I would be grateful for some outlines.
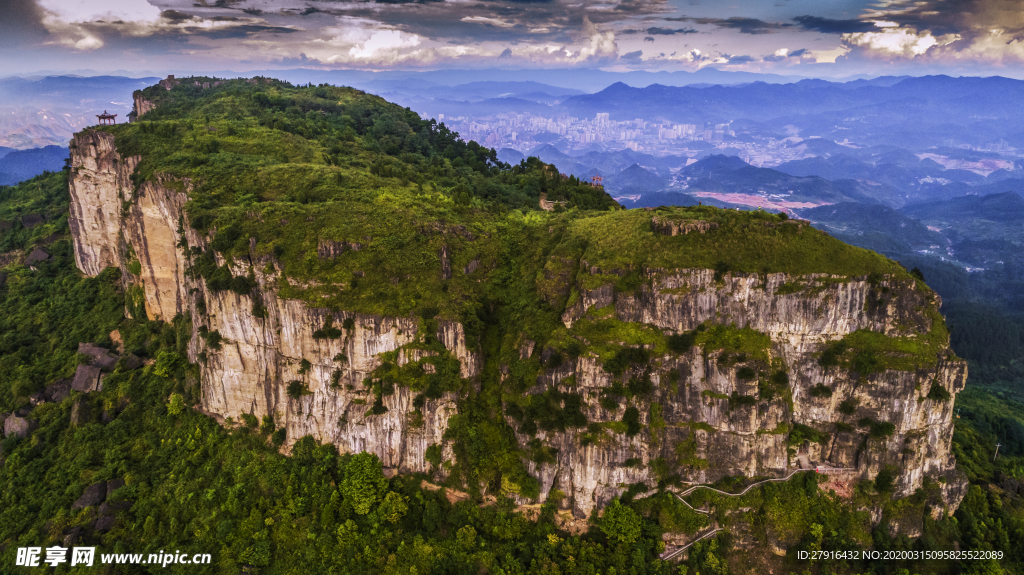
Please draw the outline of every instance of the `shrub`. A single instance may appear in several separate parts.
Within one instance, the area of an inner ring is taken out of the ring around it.
[[[892,491],[895,486],[895,480],[897,476],[896,471],[890,466],[885,466],[879,471],[874,480],[874,488],[880,493],[888,493]]]
[[[183,412],[186,406],[183,396],[177,393],[173,393],[170,397],[167,407],[168,414],[173,416],[178,415]]]
[[[313,394],[312,393],[305,384],[305,383],[299,380],[294,380],[289,382],[287,389],[287,395],[291,398],[297,400],[304,396]]]
[[[845,415],[854,415],[859,404],[859,400],[855,398],[849,398],[844,400],[840,403],[838,408],[839,412]]]
[[[630,365],[635,364],[646,363],[649,359],[649,352],[644,348],[626,347],[618,350],[614,356],[603,364],[604,370],[619,377]]]
[[[626,435],[635,436],[643,429],[640,422],[640,411],[635,407],[628,407],[625,412],[622,421],[627,427]]]
[[[336,339],[340,338],[342,334],[341,330],[333,326],[333,319],[329,315],[326,319],[323,327],[313,332],[312,337],[317,340],[324,339]]]
[[[951,399],[951,394],[943,387],[937,383],[933,383],[926,397],[929,399],[937,401],[947,401]]]
[[[690,332],[679,334],[674,334],[667,337],[666,342],[668,349],[673,352],[679,354],[685,353],[693,347],[696,337],[694,333]]]
[[[734,409],[756,405],[757,401],[757,397],[746,395],[741,395],[734,391],[733,391],[729,399],[729,405],[730,409]]]
[[[643,397],[650,395],[653,391],[653,383],[649,374],[646,373],[639,377],[630,378],[627,387],[631,395]]]
[[[747,366],[743,366],[737,370],[736,375],[739,380],[751,380],[757,376],[757,372],[751,367]]]
[[[830,388],[822,384],[819,384],[811,388],[809,392],[812,397],[819,398],[827,398],[833,396],[833,390]]]
[[[826,347],[819,358],[818,363],[823,367],[834,367],[839,366],[841,356],[848,348],[848,343],[844,340],[839,340]]]

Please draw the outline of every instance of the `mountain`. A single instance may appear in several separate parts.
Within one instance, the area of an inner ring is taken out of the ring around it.
[[[945,254],[948,241],[941,233],[932,230],[918,220],[911,218],[892,208],[877,204],[863,204],[851,202],[843,202],[800,211],[800,216],[814,222],[816,226],[845,241],[900,259],[898,255],[930,250],[934,253]]]
[[[633,165],[613,175],[606,177],[603,182],[604,187],[611,192],[622,194],[634,194],[660,191],[668,186],[669,181],[646,169],[637,164]]]
[[[798,211],[800,215],[843,241],[880,252],[910,268],[918,268],[943,300],[943,311],[955,329],[951,344],[955,351],[970,362],[972,382],[1021,399],[1020,386],[1024,378],[1024,340],[1020,336],[1018,327],[1024,319],[1024,247],[1020,231],[1024,226],[1024,202],[1018,193],[1005,192],[983,196],[968,196],[916,204],[897,210],[883,206],[845,203]]]
[[[818,204],[848,201],[874,202],[889,195],[885,189],[879,186],[848,180],[832,182],[820,177],[798,177],[789,175],[774,169],[754,167],[737,157],[715,154],[704,158],[680,170],[676,178],[688,195],[705,196],[732,203],[768,207],[785,207],[800,204]]]
[[[504,148],[497,151],[497,159],[510,164],[517,164],[526,159],[525,155],[518,151],[510,148]]]
[[[49,76],[29,78],[9,77],[0,79],[0,145],[21,149],[42,147],[53,145],[65,147],[74,132],[97,123],[96,115],[106,110],[118,115],[118,121],[125,121],[132,104],[130,94],[132,90],[152,84],[157,78],[131,78],[112,76],[79,77],[75,76]]]
[[[946,220],[954,213],[958,218],[976,218],[998,222],[1005,222],[1012,225],[1024,222],[1024,199],[1018,192],[1005,192],[981,196],[974,195],[954,198],[946,201],[912,205],[903,208],[903,212],[924,220]]]
[[[41,148],[12,151],[0,157],[0,185],[11,185],[38,175],[45,171],[58,171],[63,167],[68,155],[68,148],[59,146],[48,146]]]
[[[753,538],[723,543],[731,556],[760,557],[768,543],[795,551],[821,529],[878,538],[949,531],[977,522],[981,498],[956,466],[954,445],[987,461],[983,440],[954,436],[954,403],[965,384],[966,364],[951,353],[937,295],[897,262],[842,242],[786,215],[697,207],[624,210],[604,192],[534,157],[509,167],[495,153],[399,106],[356,90],[255,79],[203,78],[135,91],[137,122],[82,130],[71,141],[69,167],[2,190],[0,208],[8,274],[0,291],[0,402],[6,434],[0,480],[0,540],[172,549],[219,549],[218,566],[228,569],[380,571],[385,557],[395,572],[516,570],[542,556],[547,566],[579,566],[587,572],[665,571],[655,557],[726,528]],[[637,163],[616,176],[639,182],[659,176]],[[712,165],[740,165],[720,157],[691,172],[721,177]]]
[[[941,142],[953,142],[959,145],[986,146],[1004,139],[1011,146],[1024,146],[1024,112],[1012,104],[1024,95],[1024,82],[1005,78],[952,78],[943,76],[898,79],[895,83],[861,83],[849,86],[843,83],[808,81],[779,84],[756,82],[731,86],[681,87],[654,84],[640,88],[617,82],[596,93],[570,97],[556,107],[558,111],[579,117],[591,117],[600,112],[608,112],[614,120],[629,120],[639,117],[702,125],[745,121],[754,123],[736,135],[747,133],[756,137],[777,136],[787,126],[798,129],[803,139],[814,136],[835,140],[852,139],[862,146],[888,145],[923,151]]]

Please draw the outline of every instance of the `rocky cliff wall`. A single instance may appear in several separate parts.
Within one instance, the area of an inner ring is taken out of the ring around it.
[[[717,281],[712,270],[643,270],[650,283],[633,293],[616,293],[612,284],[589,290],[577,285],[579,300],[561,318],[567,327],[588,318],[608,318],[656,326],[668,333],[684,333],[711,324],[753,329],[771,337],[766,360],[735,355],[723,362],[725,352],[695,347],[684,353],[668,353],[615,377],[593,356],[580,357],[544,373],[530,393],[539,394],[552,389],[583,395],[588,427],[562,432],[540,431],[536,436],[557,451],[557,461],[530,465],[541,481],[542,496],[556,487],[570,496],[566,503],[583,516],[635,483],[651,486],[676,474],[687,483],[707,483],[732,475],[780,477],[803,465],[845,469],[844,476],[872,480],[885,465],[897,467],[896,496],[910,495],[929,478],[939,485],[947,512],[953,512],[963,496],[967,480],[957,471],[951,450],[953,400],[929,399],[933,384],[953,395],[965,386],[967,365],[942,346],[940,355],[907,370],[887,369],[864,375],[847,368],[822,366],[818,359],[826,345],[860,329],[895,338],[924,339],[931,330],[938,297],[909,281],[823,276],[794,277],[783,274],[727,274]],[[654,385],[650,396],[618,397],[619,407],[605,410],[599,399],[616,385],[647,376]],[[761,388],[776,371],[785,371],[788,387],[769,400]],[[629,406],[639,410],[641,431],[630,437],[619,424]],[[789,444],[787,439],[798,424],[819,433],[818,439]],[[892,424],[891,434],[872,434],[864,420]],[[519,431],[523,444],[534,438]]]
[[[869,480],[888,464],[899,468],[898,495],[908,495],[930,478],[940,484],[947,511],[959,504],[965,484],[950,455],[953,401],[927,398],[934,385],[953,395],[965,385],[966,365],[945,352],[917,367],[860,375],[846,368],[823,367],[817,359],[826,345],[860,329],[895,337],[924,337],[931,329],[938,300],[931,291],[889,279],[716,273],[710,270],[641,270],[647,284],[624,294],[607,285],[591,289],[565,282],[576,298],[561,317],[571,337],[599,312],[622,322],[642,324],[669,336],[712,324],[754,329],[771,339],[761,356],[723,358],[724,351],[696,346],[681,353],[663,353],[617,377],[608,372],[596,354],[588,352],[541,371],[531,395],[554,389],[581,395],[588,426],[562,431],[523,432],[519,421],[509,418],[523,447],[535,439],[554,450],[549,461],[528,465],[541,484],[541,500],[555,487],[570,495],[563,504],[582,517],[637,482],[652,488],[663,478],[705,483],[730,475],[779,477],[803,463],[848,468],[853,476]],[[254,253],[233,260],[233,274],[253,277],[258,285],[249,295],[210,290],[204,281],[189,276],[189,249],[207,250],[212,238],[190,228],[184,210],[191,182],[159,178],[134,189],[130,177],[140,159],[119,157],[110,134],[86,130],[72,141],[71,220],[77,263],[82,271],[93,276],[109,266],[121,267],[128,285],[141,294],[149,318],[169,320],[182,313],[193,319],[189,359],[202,365],[202,408],[221,417],[268,416],[286,429],[289,443],[305,435],[336,444],[342,452],[371,451],[389,468],[402,471],[430,471],[425,455],[429,445],[443,445],[443,460],[455,459],[443,436],[459,399],[451,392],[416,407],[415,393],[401,386],[382,398],[386,413],[370,415],[375,396],[363,383],[382,362],[382,354],[397,352],[397,363],[420,361],[429,353],[408,347],[422,330],[420,320],[321,309],[278,296],[280,269],[271,257]],[[458,322],[439,322],[436,337],[460,364],[461,376],[475,380],[482,371],[483,359]],[[651,391],[616,397],[614,406],[601,401],[616,384],[650,379]],[[555,350],[523,341],[523,357],[547,361]],[[630,407],[639,412],[639,433],[624,432],[622,420]],[[862,420],[892,424],[891,433],[872,435]],[[788,382],[765,394],[764,384],[778,371]],[[341,331],[338,338],[314,338],[329,322]],[[790,444],[801,425],[817,438]],[[219,333],[219,347],[202,334]]]
[[[141,288],[146,312],[150,319],[172,320],[177,314],[189,314],[193,329],[188,360],[201,363],[202,408],[218,416],[238,418],[243,414],[272,417],[278,427],[286,427],[289,444],[306,435],[337,445],[342,452],[369,451],[378,454],[386,467],[406,472],[431,471],[424,452],[432,444],[442,445],[449,417],[456,413],[455,396],[449,393],[418,408],[413,406],[414,393],[404,387],[382,398],[386,414],[368,415],[374,396],[362,383],[381,363],[381,355],[413,342],[420,328],[418,320],[328,311],[276,296],[277,272],[268,272],[267,262],[254,256],[235,264],[236,275],[254,274],[259,285],[251,295],[209,290],[203,280],[190,277],[186,246],[205,249],[210,240],[189,227],[184,209],[190,182],[158,178],[133,189],[130,177],[139,159],[119,157],[112,136],[102,131],[87,131],[76,135],[71,147],[72,230],[78,267],[91,276],[110,266],[120,267],[130,287]],[[436,336],[461,363],[462,376],[472,377],[480,367],[480,358],[466,342],[461,324],[441,321]],[[313,332],[325,326],[329,316],[336,327],[353,320],[338,339],[314,339]],[[210,346],[201,333],[217,332],[222,339],[216,348]],[[398,364],[421,359],[416,353],[401,353]],[[300,382],[301,393],[288,395],[291,382]],[[254,313],[254,297],[266,308],[263,314]],[[445,459],[451,459],[450,447],[445,447]]]

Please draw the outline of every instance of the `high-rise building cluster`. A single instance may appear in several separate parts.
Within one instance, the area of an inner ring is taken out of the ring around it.
[[[475,140],[492,147],[508,147],[527,151],[538,144],[560,141],[564,147],[573,148],[604,144],[615,148],[625,148],[652,153],[667,153],[687,142],[703,141],[710,142],[722,142],[732,133],[729,124],[689,124],[666,121],[650,121],[638,118],[630,120],[611,120],[609,112],[600,112],[593,118],[578,118],[564,113],[550,118],[526,113],[506,113],[485,117],[452,116],[438,113],[436,119],[460,134],[463,138]]]

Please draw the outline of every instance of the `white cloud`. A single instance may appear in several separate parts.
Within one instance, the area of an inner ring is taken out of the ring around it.
[[[932,47],[945,45],[960,39],[960,35],[952,34],[935,37],[927,30],[921,33],[909,28],[901,28],[885,27],[877,32],[865,32],[844,34],[841,39],[850,45],[864,47],[888,55],[907,56],[911,57],[923,55]]]
[[[395,30],[382,30],[373,32],[363,41],[349,48],[349,56],[360,59],[375,59],[387,54],[395,54],[404,49],[417,46],[421,43],[420,36],[405,33]]]
[[[126,22],[149,23],[156,22],[160,17],[161,10],[144,0],[37,0],[37,4],[49,13],[51,17],[67,23],[84,23],[100,21],[113,22],[119,21]]]
[[[826,50],[808,51],[806,54],[813,59],[815,63],[835,63],[838,58],[849,53],[852,50],[847,46],[840,46],[831,50]]]

